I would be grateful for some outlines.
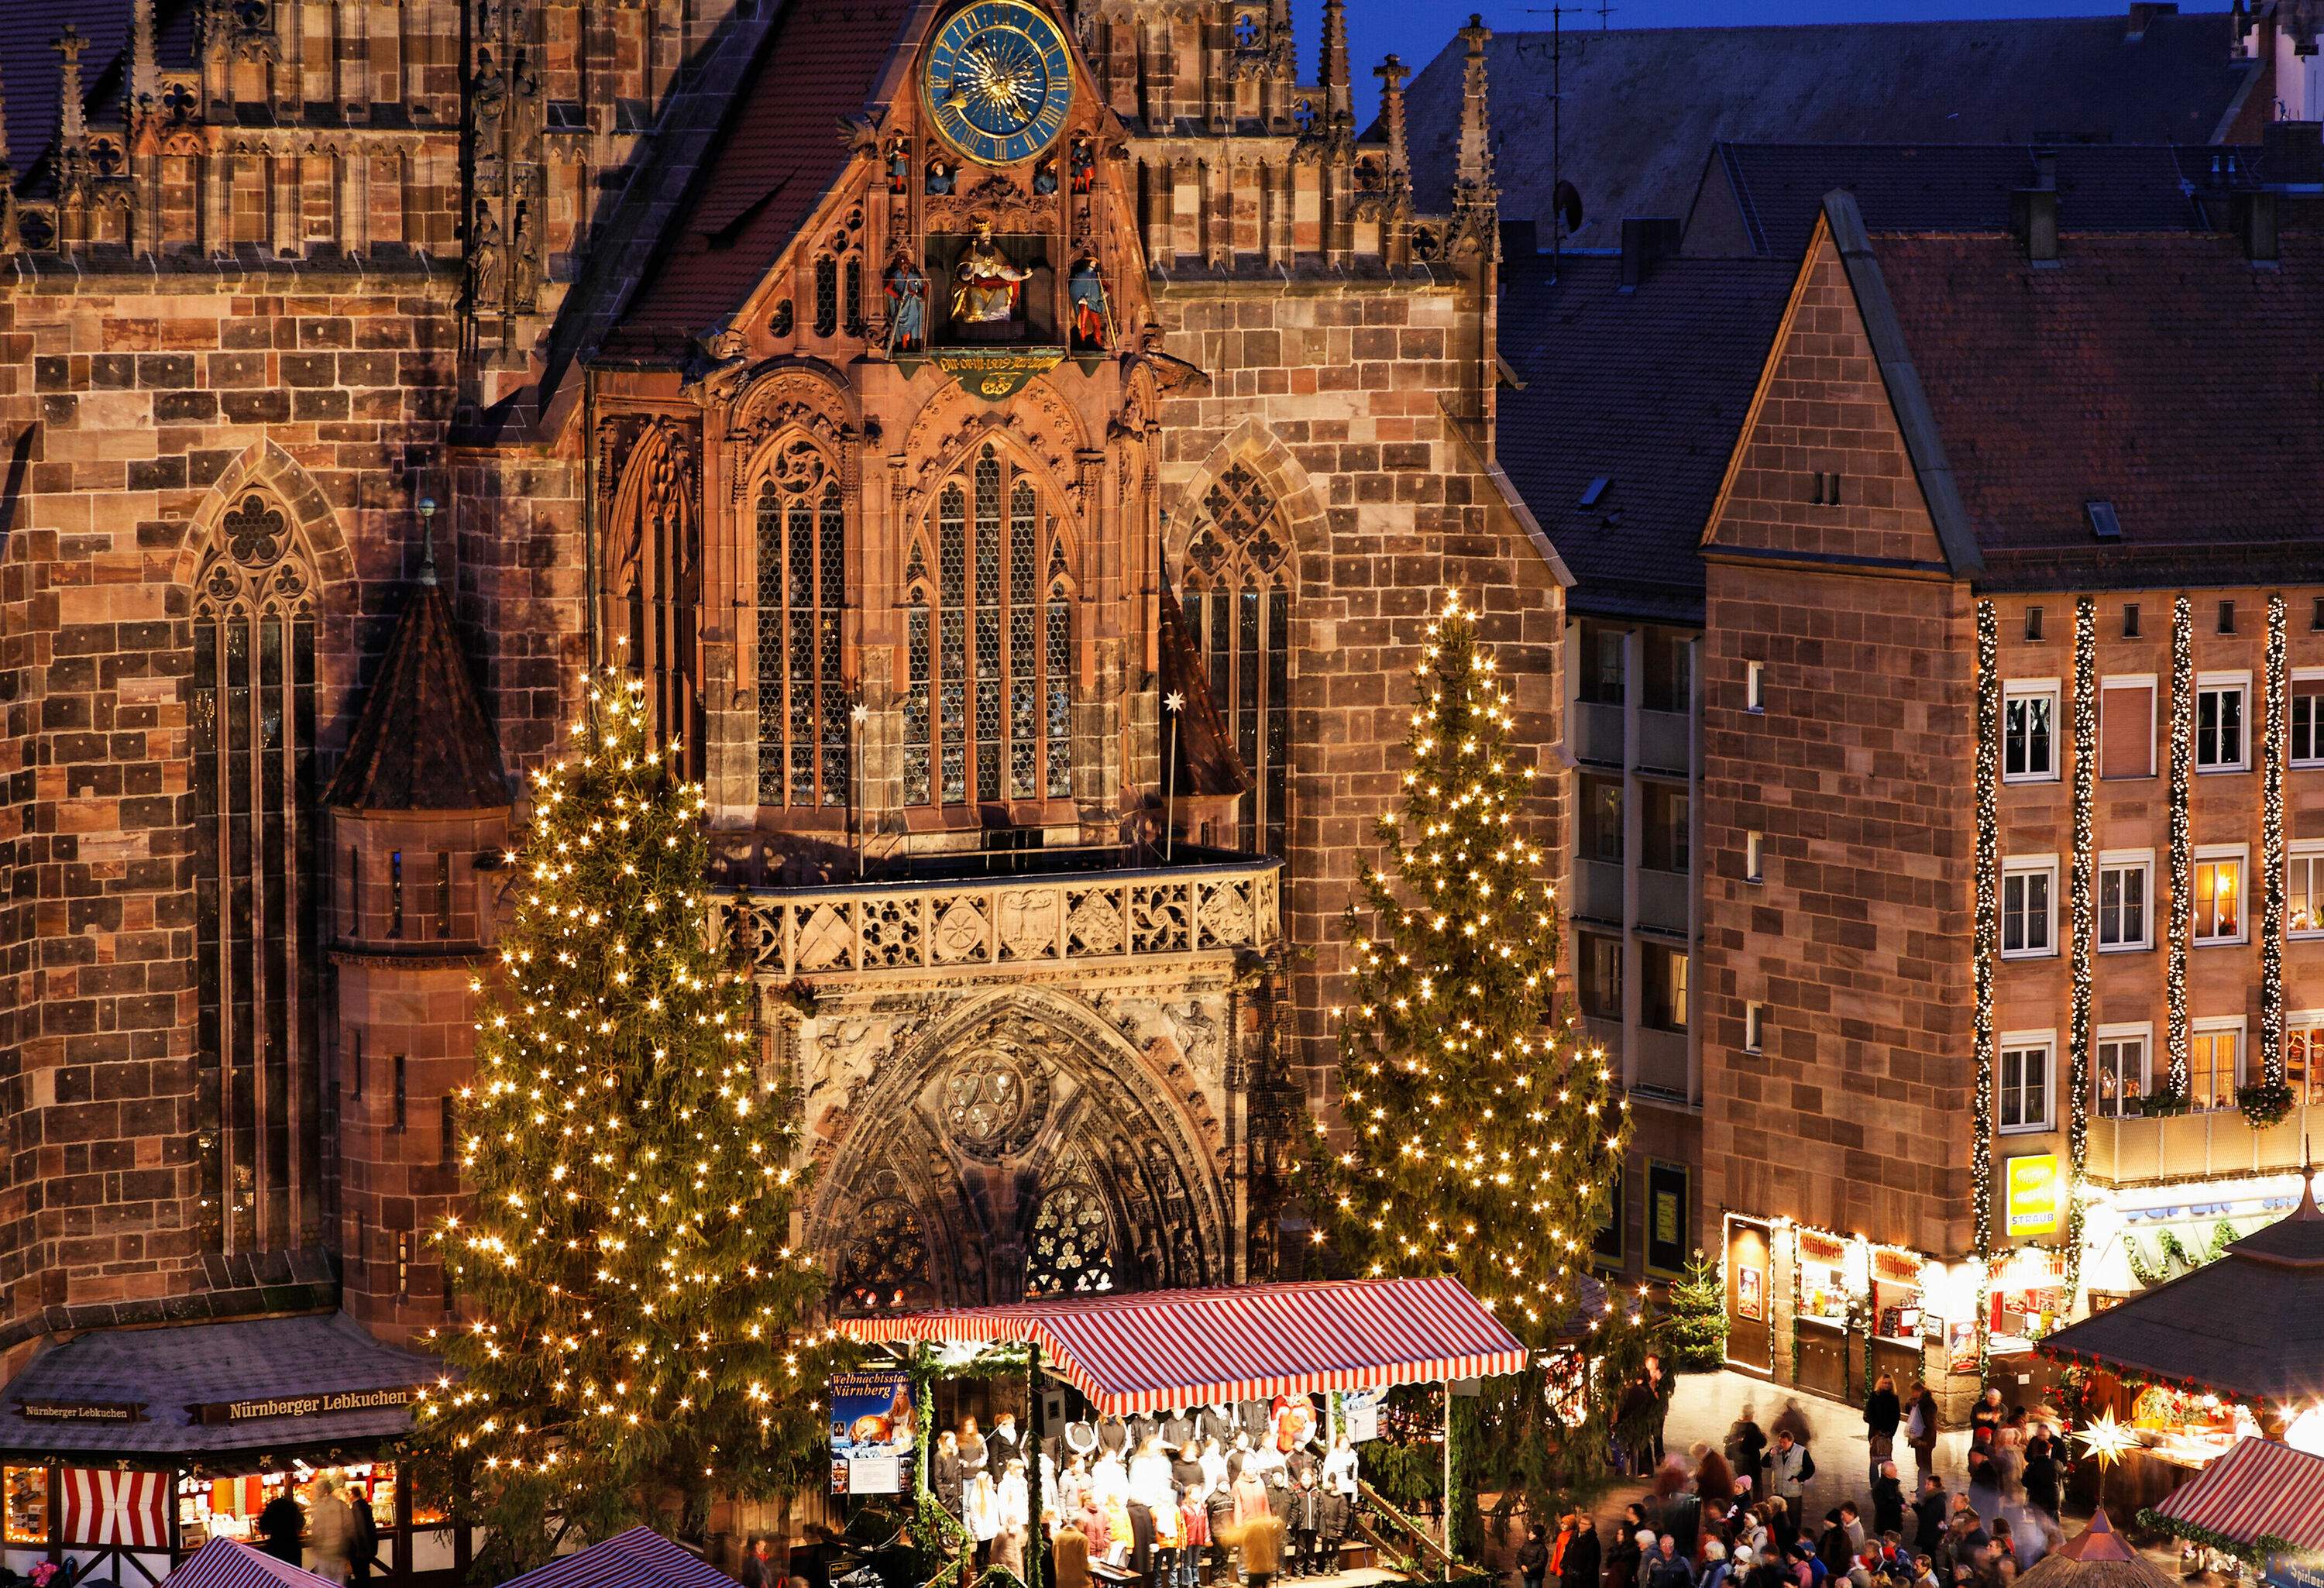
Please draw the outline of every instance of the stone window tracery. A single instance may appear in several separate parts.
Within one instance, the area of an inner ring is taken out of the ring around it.
[[[268,493],[249,492],[222,516],[195,586],[189,709],[197,949],[198,1133],[203,1203],[226,1251],[297,1245],[319,1172],[311,1143],[318,1139],[308,1076],[314,1061],[318,997],[320,919],[313,887],[316,696],[314,568],[285,511]]]
[[[841,1256],[838,1288],[840,1310],[855,1314],[899,1311],[927,1304],[932,1298],[927,1239],[918,1212],[901,1196],[886,1196],[872,1202],[859,1212]]]
[[[667,422],[656,421],[640,430],[624,460],[612,517],[607,623],[615,661],[643,679],[658,725],[682,753],[689,776],[698,765],[699,726],[696,660],[698,540],[691,439]]]
[[[925,548],[916,540],[907,568],[906,799],[908,804],[954,804],[1065,797],[1071,789],[1072,591],[1060,533],[1046,525],[1038,488],[1030,476],[987,444],[966,470],[940,487],[935,516],[936,577],[928,580]]]
[[[757,528],[759,798],[762,805],[843,806],[848,798],[850,705],[842,673],[842,623],[844,607],[846,522],[844,495],[836,473],[821,449],[803,438],[782,446],[759,491]]]
[[[1253,788],[1242,804],[1242,838],[1246,845],[1279,856],[1286,854],[1290,801],[1290,625],[1295,577],[1287,535],[1281,530],[1275,501],[1264,481],[1247,464],[1239,462],[1222,473],[1203,499],[1203,521],[1187,545],[1182,574],[1187,628],[1205,664],[1212,695]]]
[[[1034,1220],[1026,1266],[1026,1291],[1028,1296],[1102,1293],[1113,1288],[1111,1223],[1105,1205],[1093,1187],[1076,1180],[1052,1188],[1041,1200]]]

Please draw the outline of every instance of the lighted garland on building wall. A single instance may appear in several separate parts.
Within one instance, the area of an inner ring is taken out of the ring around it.
[[[2238,1090],[2238,1103],[2248,1122],[2255,1129],[2276,1125],[2288,1115],[2294,1102],[2285,1072],[2282,949],[2286,907],[2283,779],[2288,734],[2286,601],[2280,592],[2269,596],[2264,657],[2262,755],[2263,795],[2262,858],[2263,912],[2261,944],[2261,1079]]]
[[[1998,620],[1993,601],[1979,601],[1976,611],[1977,739],[1975,756],[1974,1085],[1972,1151],[1973,1249],[1980,1271],[1976,1334],[1981,1378],[1986,1369],[1988,1334],[1985,1288],[1990,1269],[1996,1067],[1995,977],[1999,939],[1998,888],[1999,854],[1998,799],[2003,688],[1998,670]]]
[[[2187,990],[2187,963],[2192,924],[2192,858],[2190,810],[2194,706],[2191,602],[2183,593],[2174,599],[2172,631],[2172,710],[2170,736],[2169,826],[2171,898],[2166,962],[2166,1034],[2168,1070],[2165,1085],[2144,1099],[2142,1111],[2148,1114],[2183,1113],[2190,1103],[2191,1045]]]
[[[2070,900],[2072,945],[2068,1104],[2069,1170],[2064,1310],[2070,1313],[2079,1292],[2085,1215],[2082,1191],[2089,1146],[2089,1099],[2092,1050],[2092,988],[2096,947],[2094,801],[2097,750],[2096,610],[2094,599],[2085,595],[2076,602],[2072,692],[2073,765]]]

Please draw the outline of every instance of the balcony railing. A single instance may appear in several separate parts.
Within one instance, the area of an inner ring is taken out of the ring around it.
[[[1279,939],[1278,861],[1261,857],[1148,869],[1086,872],[1078,874],[980,877],[762,890],[728,889],[712,894],[716,927],[728,940],[742,939],[761,975],[781,979],[840,974],[890,974],[1047,964],[1119,961],[1272,947]]]
[[[1687,1034],[1642,1027],[1638,1032],[1628,1074],[1630,1089],[1684,1102],[1691,1100],[1689,1039]]]
[[[1617,925],[1624,924],[1623,867],[1618,863],[1577,858],[1574,863],[1575,890],[1572,909],[1578,917],[1600,922]]]
[[[1641,867],[1638,872],[1638,926],[1682,934],[1688,930],[1692,881],[1685,872],[1662,871]]]
[[[1692,719],[1685,714],[1642,708],[1638,715],[1639,734],[1638,762],[1641,767],[1681,774],[1689,772],[1692,760]]]
[[[2097,1117],[2090,1120],[2089,1170],[2103,1180],[2122,1183],[2296,1169],[2302,1161],[2304,1142],[2312,1131],[2324,1127],[2324,1103],[2294,1107],[2281,1123],[2255,1131],[2238,1109],[2210,1110],[2170,1116]]]
[[[1582,701],[1575,704],[1573,718],[1574,736],[1573,753],[1579,761],[1616,767],[1624,764],[1624,706],[1618,703]]]

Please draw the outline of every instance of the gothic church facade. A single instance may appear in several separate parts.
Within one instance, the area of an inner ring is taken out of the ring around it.
[[[1480,28],[1450,212],[1416,214],[1392,60],[1379,133],[1357,138],[1340,0],[1302,61],[1281,0],[975,0],[964,7],[882,0],[54,0],[0,31],[0,1070],[11,1133],[0,1197],[5,1348],[101,1325],[333,1305],[401,1339],[451,1310],[423,1236],[458,1191],[448,1122],[526,771],[557,753],[586,667],[634,671],[713,806],[716,923],[762,984],[767,1081],[798,1107],[821,1177],[806,1237],[831,1265],[836,1307],[882,1308],[1061,1289],[1228,1282],[1295,1270],[1283,1209],[1305,1107],[1328,1110],[1338,917],[1375,817],[1394,804],[1412,665],[1427,610],[1448,586],[1481,606],[1545,758],[1560,735],[1561,566],[1492,459],[1497,230]]]

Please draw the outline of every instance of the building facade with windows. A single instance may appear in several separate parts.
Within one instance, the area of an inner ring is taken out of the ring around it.
[[[0,1351],[12,1369],[45,1342],[100,1326],[333,1306],[401,1341],[454,1310],[424,1236],[457,1195],[446,1103],[466,1074],[470,978],[489,948],[521,774],[556,752],[587,665],[634,669],[713,809],[716,920],[764,989],[765,1078],[801,1110],[820,1177],[807,1232],[845,1308],[1264,1277],[1302,1261],[1282,1235],[1301,1111],[1329,1106],[1339,924],[1351,881],[1398,787],[1413,660],[1442,590],[1461,590],[1517,685],[1525,735],[1554,755],[1563,721],[1562,565],[1495,465],[1497,221],[1480,28],[1454,205],[1416,207],[1391,60],[1381,128],[1359,138],[1341,5],[1297,52],[1281,5],[855,5],[553,0],[41,0],[0,23],[0,1057],[14,1136],[0,1221]],[[1562,845],[1563,781],[1545,778],[1541,830]],[[979,100],[967,79],[990,70],[1023,90]]]
[[[2273,226],[2274,194],[2249,198],[2228,231],[2061,235],[2041,224],[2054,195],[2029,189],[2020,233],[1874,233],[1847,193],[1826,199],[1706,525],[1702,956],[1705,1223],[1725,1250],[1733,1362],[1851,1399],[1884,1368],[1967,1393],[1984,1371],[2007,1385],[2038,1379],[2030,1345],[2056,1324],[2167,1272],[2163,1253],[2275,1216],[2295,1196],[2303,1132],[2324,1117],[2314,1039],[2324,979],[2313,872],[2324,842],[2324,547],[2304,485],[2319,461],[2306,426],[2243,421],[2310,402],[2318,334],[2301,297],[2320,263],[2307,235]],[[2270,149],[2313,151],[2315,127],[2278,125]]]

